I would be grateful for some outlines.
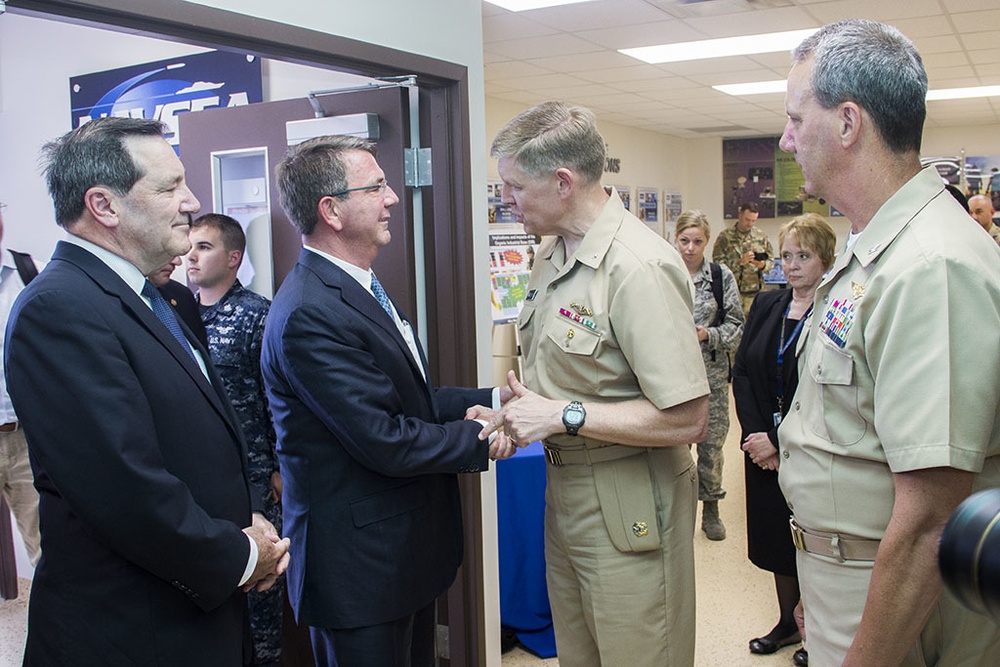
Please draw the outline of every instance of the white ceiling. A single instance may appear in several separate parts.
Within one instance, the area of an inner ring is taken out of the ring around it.
[[[616,49],[815,27],[844,18],[869,18],[892,24],[914,41],[925,62],[931,89],[1000,85],[1000,0],[592,0],[586,3],[514,13],[483,1],[483,22],[486,96],[531,106],[545,100],[560,99],[590,107],[602,120],[681,137],[722,136],[731,137],[780,134],[785,121],[783,92],[735,97],[713,90],[712,85],[784,79],[791,61],[788,52],[653,65],[619,54]],[[927,127],[1000,123],[1000,97],[928,102]]]

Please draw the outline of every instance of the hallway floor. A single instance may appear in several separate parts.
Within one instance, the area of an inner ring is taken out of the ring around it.
[[[728,497],[720,503],[720,510],[728,535],[723,542],[710,542],[700,530],[696,530],[695,545],[697,588],[697,632],[696,667],[787,667],[792,665],[792,655],[796,646],[787,647],[770,656],[759,656],[748,653],[747,643],[750,639],[767,633],[778,619],[772,576],[754,567],[746,558],[744,493],[742,455],[739,449],[739,428],[731,405],[731,427],[725,450],[728,458],[723,473]],[[22,578],[19,599],[11,601],[0,601],[0,667],[20,666],[25,633],[29,581]],[[555,667],[559,659],[542,660],[518,647],[503,656],[502,667]]]

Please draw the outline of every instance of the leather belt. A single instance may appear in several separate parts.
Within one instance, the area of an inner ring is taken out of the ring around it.
[[[793,516],[789,520],[793,543],[798,550],[810,553],[826,556],[842,562],[851,561],[875,561],[880,544],[880,540],[851,537],[844,537],[838,534],[813,531],[809,531],[800,527]]]
[[[0,432],[13,432],[18,430],[19,426],[19,422],[15,421],[14,422],[10,422],[0,425]]]
[[[574,465],[591,465],[598,463],[616,460],[638,455],[646,452],[648,448],[619,445],[609,445],[591,448],[584,447],[566,448],[554,448],[544,445],[546,461],[553,466]]]

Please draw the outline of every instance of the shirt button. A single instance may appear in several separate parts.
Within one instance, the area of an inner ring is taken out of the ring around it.
[[[788,451],[784,451],[783,454],[783,458],[788,459],[789,457],[789,453]]]
[[[825,295],[823,300],[825,304],[829,302],[829,295]]]
[[[788,502],[787,505],[789,509],[790,510],[794,510],[794,506],[793,506],[792,502]]]
[[[796,411],[799,411],[800,409],[800,405],[799,401],[795,401],[794,407]]]
[[[821,376],[822,374],[822,366],[818,366],[817,369],[817,375]]]

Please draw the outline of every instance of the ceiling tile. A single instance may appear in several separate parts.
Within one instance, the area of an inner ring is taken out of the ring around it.
[[[549,26],[537,23],[515,13],[507,13],[502,15],[483,17],[483,34],[484,44],[490,44],[497,41],[512,39],[544,36],[562,32]]]

